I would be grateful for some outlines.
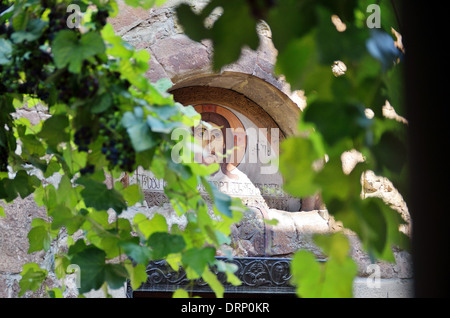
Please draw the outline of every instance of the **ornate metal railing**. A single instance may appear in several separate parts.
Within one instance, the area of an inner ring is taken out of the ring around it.
[[[211,268],[225,289],[225,294],[286,294],[295,295],[295,287],[290,284],[291,275],[290,270],[290,259],[286,258],[252,257],[242,257],[230,259],[223,257],[217,257],[218,260],[235,264],[237,267],[235,274],[243,283],[239,286],[234,286],[227,282],[226,275],[215,268]],[[165,293],[170,294],[181,287],[191,293],[199,294],[206,293],[213,293],[208,284],[201,279],[193,280],[187,279],[186,273],[182,268],[178,271],[174,271],[165,260],[151,261],[147,267],[148,278],[146,282],[137,289],[133,290],[128,282],[127,287],[127,297],[131,298],[135,297],[136,293],[143,293],[151,296],[152,293]]]

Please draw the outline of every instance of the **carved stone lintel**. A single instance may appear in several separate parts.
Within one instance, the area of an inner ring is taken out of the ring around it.
[[[270,293],[295,294],[295,288],[290,283],[291,276],[290,269],[290,259],[284,258],[234,258],[230,260],[224,257],[216,257],[216,260],[234,264],[237,268],[235,274],[243,283],[239,286],[234,286],[227,282],[227,278],[225,274],[218,271],[216,267],[211,268],[225,289],[225,293]],[[201,279],[192,281],[186,278],[186,273],[181,267],[179,271],[174,271],[165,260],[151,261],[147,267],[148,278],[146,282],[137,289],[133,291],[129,283],[127,285],[127,297],[132,298],[136,292],[172,293],[179,288],[183,288],[189,292],[196,293],[211,293],[213,292],[206,282]]]

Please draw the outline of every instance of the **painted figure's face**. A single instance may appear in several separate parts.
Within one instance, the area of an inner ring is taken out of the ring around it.
[[[212,126],[210,127],[203,125],[197,126],[194,130],[194,137],[202,146],[203,150],[202,163],[209,165],[213,163],[218,163],[222,162],[223,156],[224,146],[225,148],[224,137],[221,128],[217,125],[211,122],[207,123]]]

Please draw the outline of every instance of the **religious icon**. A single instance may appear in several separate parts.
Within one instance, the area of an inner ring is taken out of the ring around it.
[[[207,104],[209,105],[199,105],[195,108],[201,115],[202,122],[198,126],[193,129],[194,137],[203,149],[203,154],[196,154],[196,161],[207,165],[214,163],[219,163],[221,172],[232,179],[236,179],[236,176],[231,172],[238,166],[245,152],[246,142],[245,132],[242,124],[238,118],[230,111],[220,106]]]

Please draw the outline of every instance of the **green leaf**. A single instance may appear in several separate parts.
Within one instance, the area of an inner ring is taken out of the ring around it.
[[[306,251],[300,251],[295,254],[291,264],[292,279],[292,283],[297,286],[297,295],[304,298],[337,298],[352,297],[353,280],[357,272],[357,265],[349,255],[350,249],[350,245],[347,237],[343,234],[338,232],[330,235],[319,235],[314,237],[315,242],[328,256],[327,260],[323,263],[319,263],[312,252]]]
[[[159,139],[156,134],[152,132],[146,122],[143,121],[143,112],[141,108],[135,107],[134,113],[130,112],[126,112],[123,116],[122,123],[127,130],[129,136],[136,152],[140,152],[148,150],[152,148],[157,145]]]
[[[150,9],[155,3],[159,3],[160,5],[161,1],[159,0],[125,0],[125,3],[130,6],[135,7],[141,7],[144,9]]]
[[[351,258],[347,258],[344,262],[338,262],[333,259],[327,262],[325,271],[324,275],[326,279],[323,286],[321,297],[326,298],[353,298],[353,280],[357,273],[357,265]]]
[[[23,296],[28,289],[34,292],[41,287],[41,285],[47,277],[47,271],[40,268],[38,264],[34,263],[27,263],[23,265],[23,269],[21,273],[22,278],[19,282],[20,290],[19,297]]]
[[[44,139],[50,146],[55,147],[60,143],[69,140],[68,127],[69,129],[69,118],[65,115],[55,115],[44,121],[41,131],[36,135],[39,137]]]
[[[56,191],[57,195],[57,202],[70,208],[75,208],[75,207],[78,203],[79,199],[78,198],[78,193],[77,193],[80,188],[80,187],[74,188],[71,181],[67,175],[63,175],[59,183],[58,188]]]
[[[178,122],[163,122],[163,121],[149,115],[147,118],[147,123],[152,131],[156,133],[160,133],[169,134],[173,129],[182,127],[182,124]]]
[[[353,24],[349,24],[346,28],[345,32],[338,32],[336,28],[331,21],[331,13],[328,11],[321,8],[317,10],[319,19],[318,24],[318,29],[316,34],[316,38],[319,61],[324,64],[331,65],[334,61],[344,59],[344,62],[351,61],[355,63],[366,54],[366,47],[365,43],[369,36],[369,32],[368,28],[356,28]],[[333,41],[328,40],[333,38]]]
[[[10,57],[11,59],[12,49],[12,45],[10,41],[2,38],[0,38],[0,65],[6,65],[10,63],[11,62]]]
[[[21,170],[16,173],[15,179],[7,179],[9,178],[0,179],[0,199],[3,199],[7,202],[11,202],[15,199],[20,195],[21,198],[25,198],[34,192],[36,188],[40,186],[40,180],[35,176],[31,176],[27,174],[25,170]]]
[[[47,291],[49,295],[50,298],[64,298],[63,293],[63,292],[60,288],[56,288],[55,286],[55,288],[48,290]]]
[[[313,169],[313,162],[319,158],[316,154],[313,144],[309,139],[298,137],[293,137],[285,139],[281,145],[280,170],[285,179],[284,188],[290,194],[297,197],[306,197],[314,194],[319,190],[319,186],[314,181],[316,173]]]
[[[241,54],[242,48],[246,46],[254,50],[258,48],[259,40],[256,31],[256,20],[251,17],[250,9],[246,2],[238,0],[229,0],[225,1],[215,0],[210,2],[200,15],[193,13],[187,4],[180,5],[177,9],[177,15],[187,35],[191,37],[194,41],[199,41],[206,38],[211,38],[215,49],[213,56],[213,68],[218,71],[224,66],[237,60]],[[223,12],[210,30],[203,26],[203,20],[217,7],[222,7]]]
[[[349,255],[350,245],[349,241],[346,236],[341,233],[336,233],[331,236],[329,235],[314,235],[313,239],[316,245],[320,247],[326,255],[340,263],[344,263]]]
[[[305,109],[304,116],[305,121],[314,123],[318,131],[320,132],[327,143],[332,146],[347,138],[351,138],[352,139],[364,134],[366,130],[366,126],[370,125],[370,120],[367,119],[364,114],[364,109],[358,105],[347,103],[326,102],[316,101],[310,105]]]
[[[230,209],[231,205],[232,205],[232,201],[231,197],[221,192],[211,183],[210,182],[210,187],[212,190],[212,192],[214,199],[215,206],[219,212],[231,218],[232,217],[232,213]]]
[[[338,221],[342,221],[344,227],[353,231],[357,234],[361,241],[364,249],[374,257],[389,261],[395,261],[391,248],[393,246],[400,246],[404,248],[408,247],[408,240],[399,230],[399,226],[404,223],[398,212],[389,207],[379,198],[368,198],[363,200],[341,201],[336,199],[329,202],[328,207],[331,214],[333,214]]]
[[[293,39],[300,38],[310,31],[317,24],[316,8],[315,1],[284,0],[277,3],[270,11],[266,20],[269,25],[272,32],[272,37],[276,48],[277,48],[282,55],[285,49]]]
[[[217,298],[223,298],[224,293],[225,289],[218,279],[217,276],[208,269],[206,269],[203,274],[202,277],[205,282],[209,285],[214,292]]]
[[[256,50],[259,44],[259,39],[256,32],[256,20],[249,18],[251,13],[247,3],[239,0],[227,0],[226,2],[222,1],[218,1],[223,8],[224,12],[214,24],[212,28],[214,50],[213,57],[213,66],[215,70],[219,70],[224,66],[234,62],[240,57],[242,49],[245,46],[251,49]]]
[[[6,215],[3,207],[1,205],[0,207],[0,217],[6,217]]]
[[[88,156],[86,152],[80,152],[73,149],[68,146],[66,146],[63,150],[63,157],[64,161],[62,166],[69,169],[68,175],[72,174],[72,175],[76,173],[81,169],[86,166],[87,156]],[[65,172],[67,172],[66,169]]]
[[[11,34],[11,39],[15,42],[13,43],[19,44],[25,41],[31,42],[36,40],[40,38],[42,34],[43,30],[47,24],[47,22],[39,19],[34,19],[30,21],[29,20],[26,30],[22,31],[17,31]]]
[[[215,249],[212,247],[207,247],[203,248],[192,248],[183,253],[182,258],[182,262],[184,266],[190,268],[200,277],[202,276],[208,264],[214,262],[215,258]]]
[[[172,297],[173,298],[189,298],[189,295],[187,291],[183,289],[177,289],[174,293]]]
[[[81,39],[78,39],[77,33],[69,30],[63,30],[58,32],[52,44],[52,52],[54,56],[55,65],[59,68],[63,68],[67,66],[71,73],[80,73],[83,61],[88,58],[104,52],[105,50],[105,46],[102,38],[100,34],[92,31],[81,35]]]
[[[398,134],[390,131],[387,131],[382,134],[380,141],[372,148],[376,162],[375,173],[384,173],[384,168],[393,173],[400,174],[407,162],[407,155],[408,151],[405,142],[399,138]]]
[[[107,210],[110,208],[114,209],[116,213],[120,214],[123,211],[127,209],[127,205],[124,199],[121,194],[117,191],[113,189],[108,189],[105,184],[85,177],[80,177],[77,181],[77,183],[83,185],[84,189],[81,191],[81,195],[83,198],[87,207],[92,207],[99,211],[102,210]]]
[[[320,186],[322,195],[324,202],[328,202],[335,198],[348,201],[355,200],[360,200],[361,188],[361,174],[367,169],[367,165],[363,163],[358,163],[348,175],[344,174],[342,167],[342,164],[340,156],[332,156],[324,165],[321,171],[318,172],[314,180]]]
[[[135,261],[140,264],[147,264],[150,259],[151,259],[152,255],[152,253],[148,246],[142,246],[135,242],[124,242],[120,243],[120,245],[123,249],[126,254],[134,261]]]
[[[130,263],[125,263],[125,266],[128,272],[130,279],[131,286],[134,290],[138,289],[141,285],[147,281],[148,277],[146,270],[146,265],[142,264],[138,264],[134,266]]]
[[[204,27],[204,22],[203,24],[202,18],[204,18],[204,15],[198,15],[192,11],[191,7],[187,3],[182,3],[176,8],[177,18],[180,22],[186,35],[187,35],[193,40],[199,42],[203,39],[210,37],[210,31]]]
[[[181,252],[186,246],[186,244],[182,236],[178,235],[174,235],[162,232],[157,232],[152,234],[149,238],[147,243],[152,249],[152,255],[154,259],[160,259],[164,258],[170,254],[175,253]]]
[[[92,102],[92,106],[93,105],[90,109],[92,113],[97,114],[101,113],[105,111],[112,106],[112,97],[110,93],[105,93],[99,96],[96,96]]]
[[[56,230],[62,227],[66,228],[69,235],[73,234],[81,227],[85,220],[85,218],[81,215],[74,215],[69,208],[60,205],[54,209],[49,211],[49,216],[52,216],[53,220],[52,221],[51,229]]]
[[[166,220],[163,216],[159,214],[155,214],[150,221],[144,214],[139,213],[135,215],[133,221],[133,225],[138,233],[144,236],[145,239],[148,239],[153,233],[160,232],[167,232],[168,228]]]
[[[162,78],[157,81],[158,82],[151,84],[162,94],[167,93],[167,92],[173,85],[172,81],[168,78]]]
[[[139,202],[141,202],[143,198],[143,194],[139,185],[135,184],[127,187],[122,190],[121,192],[123,195],[124,199],[127,203],[128,206],[132,206]]]
[[[106,53],[115,57],[127,59],[131,58],[133,55],[133,47],[124,41],[122,39],[120,36],[115,35],[114,30],[111,24],[107,23],[102,30],[101,33],[105,41],[108,42],[108,47]]]
[[[106,255],[104,251],[93,246],[90,246],[75,254],[71,259],[71,263],[80,266],[80,281],[81,285],[80,289],[80,293],[84,293],[88,292],[93,289],[96,290],[100,289],[104,282],[106,277],[106,270],[105,257]]]
[[[321,267],[315,257],[313,253],[303,250],[296,253],[293,258],[291,264],[292,282],[296,287],[297,294],[301,297],[308,298],[316,298],[320,296],[321,288],[320,279],[321,281]]]
[[[105,267],[105,280],[110,288],[114,289],[118,289],[124,287],[125,282],[128,277],[128,273],[125,267],[121,264],[106,264]]]
[[[51,241],[51,237],[49,233],[48,228],[47,226],[38,226],[33,228],[29,231],[29,232],[27,236],[28,237],[29,245],[28,253],[34,253],[32,252],[43,250],[48,251],[50,247]]]

